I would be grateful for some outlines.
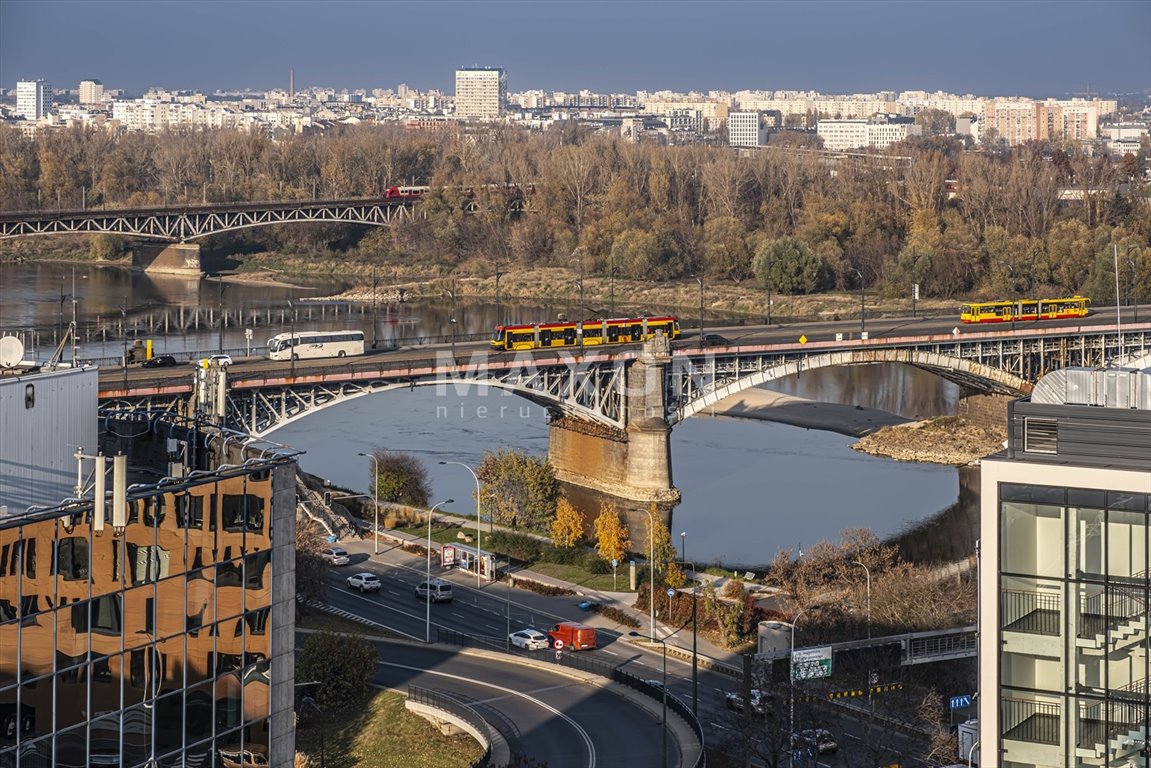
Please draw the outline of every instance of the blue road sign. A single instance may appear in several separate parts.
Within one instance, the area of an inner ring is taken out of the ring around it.
[[[950,709],[956,709],[970,707],[972,703],[972,695],[962,695],[958,696],[954,696],[950,698]]]

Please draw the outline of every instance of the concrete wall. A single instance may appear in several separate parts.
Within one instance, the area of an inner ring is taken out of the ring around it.
[[[199,244],[189,243],[161,244],[154,243],[137,243],[133,245],[132,262],[132,270],[152,273],[200,276],[202,270],[200,248]]]
[[[570,417],[554,418],[549,425],[549,457],[559,480],[609,493],[627,485],[628,442],[626,433],[597,424]]]

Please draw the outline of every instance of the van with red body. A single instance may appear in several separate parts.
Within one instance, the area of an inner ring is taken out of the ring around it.
[[[567,621],[559,623],[551,628],[548,633],[553,645],[556,646],[558,641],[562,642],[562,649],[579,650],[596,648],[596,631],[593,627],[576,622]]]

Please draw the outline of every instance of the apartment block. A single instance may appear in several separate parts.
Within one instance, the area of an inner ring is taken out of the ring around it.
[[[756,111],[753,112],[730,112],[728,119],[728,137],[730,146],[739,147],[758,147],[766,144],[768,135],[761,113]]]
[[[1068,768],[1148,766],[1151,717],[1148,614],[1151,499],[1151,369],[1065,369],[1048,374],[1036,384],[1031,396],[1008,406],[1009,437],[1006,453],[981,462],[979,743],[976,763],[984,768]]]
[[[96,105],[101,104],[105,100],[103,84],[99,80],[87,79],[80,82],[79,87],[79,102],[83,105]]]
[[[456,71],[455,82],[455,113],[457,117],[468,119],[497,119],[505,113],[507,102],[507,91],[506,74],[502,68],[464,68]]]
[[[817,134],[823,141],[825,150],[840,151],[870,147],[877,148],[886,147],[912,136],[920,135],[921,127],[915,124],[912,119],[888,115],[877,115],[868,120],[820,120],[816,126]]]
[[[42,80],[33,80],[31,81],[18,81],[17,86],[17,96],[16,113],[28,120],[38,120],[44,117],[52,110],[53,102],[53,95],[51,87]]]

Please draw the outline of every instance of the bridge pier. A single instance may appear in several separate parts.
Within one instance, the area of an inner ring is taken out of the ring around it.
[[[671,362],[669,341],[662,336],[645,344],[639,357],[627,368],[624,407],[627,428],[621,429],[567,415],[553,418],[549,425],[549,457],[559,481],[627,500],[669,506],[678,502],[681,493],[672,484],[670,445],[671,428],[666,418],[665,370]]]
[[[132,270],[150,273],[170,274],[199,277],[202,273],[200,246],[195,243],[156,243],[142,242],[133,244],[132,255]]]
[[[957,416],[976,426],[994,430],[1002,429],[1003,425],[1007,423],[1007,404],[1020,396],[1018,395],[989,394],[963,388],[957,406]]]

